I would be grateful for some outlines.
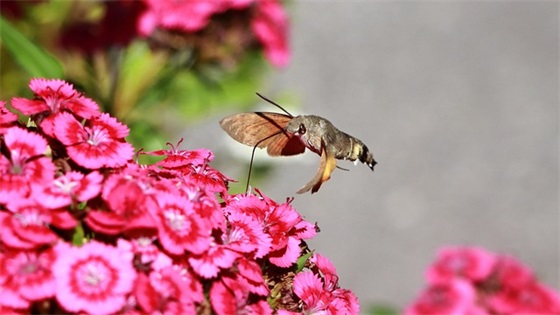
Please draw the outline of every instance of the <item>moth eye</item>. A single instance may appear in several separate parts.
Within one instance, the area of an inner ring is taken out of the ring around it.
[[[302,124],[300,124],[298,129],[298,133],[302,135],[306,133],[306,129],[304,125]]]

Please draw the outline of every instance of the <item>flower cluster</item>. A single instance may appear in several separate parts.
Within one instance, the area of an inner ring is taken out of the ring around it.
[[[451,247],[441,249],[434,263],[427,269],[426,276],[428,286],[408,308],[405,313],[409,315],[452,314],[482,315],[487,314],[560,314],[560,295],[556,292],[538,281],[530,269],[512,257],[503,255],[498,255],[476,247]]]
[[[113,45],[127,45],[132,39],[140,37],[148,38],[153,45],[171,50],[194,49],[198,59],[212,59],[212,61],[225,62],[224,58],[233,58],[256,44],[260,44],[266,57],[274,66],[283,67],[289,62],[290,56],[288,45],[288,19],[280,0],[207,0],[195,1],[149,0],[136,1],[118,0],[104,2],[105,9],[103,17],[99,22],[81,21],[76,22],[66,29],[62,38],[62,44],[66,47],[72,47],[87,53]]]
[[[80,94],[69,84],[60,80],[32,79],[30,85],[35,99],[12,98],[10,106],[31,117],[26,126],[0,101],[0,296],[0,313],[38,313],[153,314],[292,314],[320,312],[324,314],[357,314],[360,306],[351,291],[339,288],[335,269],[327,259],[308,250],[304,241],[317,235],[317,227],[303,219],[291,205],[291,200],[278,204],[260,192],[232,195],[228,193],[229,178],[209,166],[214,154],[206,149],[181,150],[173,146],[169,149],[143,153],[164,158],[153,165],[141,165],[134,161],[133,147],[123,139],[128,135],[128,128],[111,116],[101,113],[94,101]]]

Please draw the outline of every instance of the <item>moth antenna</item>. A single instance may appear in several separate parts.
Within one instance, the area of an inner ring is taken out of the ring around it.
[[[246,191],[249,191],[249,187],[251,174],[255,151],[259,144],[264,141],[278,135],[279,134],[284,132],[284,130],[279,130],[279,131],[260,140],[255,144],[253,148],[250,162],[248,175],[247,180]]]
[[[349,169],[338,166],[335,167],[337,168],[344,171],[349,171]]]
[[[293,118],[293,115],[292,115],[286,110],[281,106],[275,102],[269,99],[257,92],[256,93],[257,95],[264,100],[276,106],[289,116],[291,118]]]

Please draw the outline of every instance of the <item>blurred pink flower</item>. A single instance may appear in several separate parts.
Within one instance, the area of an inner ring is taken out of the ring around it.
[[[280,2],[275,0],[257,0],[257,10],[252,21],[252,27],[253,31],[263,46],[266,58],[276,67],[285,67],[289,62],[291,57],[288,42],[289,31],[288,18]]]
[[[0,305],[20,308],[25,308],[31,302],[53,297],[55,293],[55,281],[51,267],[56,258],[53,250],[48,249],[40,252],[20,252],[10,251],[0,254],[0,289]],[[14,296],[9,298],[2,295],[8,292]]]
[[[439,250],[435,262],[430,266],[426,272],[426,276],[428,283],[436,283],[447,280],[450,280],[457,277],[461,277],[474,282],[484,279],[492,272],[495,262],[495,258],[493,254],[482,248],[474,247],[446,247]]]
[[[442,314],[455,315],[476,315],[489,314],[484,311],[475,305],[476,293],[474,287],[466,281],[458,279],[448,281],[439,283],[431,283],[404,312],[405,315],[438,315]]]
[[[132,262],[133,256],[131,252],[95,241],[91,241],[80,247],[75,247],[62,242],[55,247],[57,258],[53,266],[56,282],[56,299],[65,310],[72,312],[85,312],[99,314],[108,314],[115,313],[125,305],[125,296],[132,291],[136,277],[136,272],[133,267]]]

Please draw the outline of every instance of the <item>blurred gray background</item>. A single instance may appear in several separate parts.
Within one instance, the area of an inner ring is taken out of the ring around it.
[[[415,297],[424,284],[423,272],[433,259],[437,249],[445,245],[481,245],[493,251],[514,255],[532,267],[543,281],[558,290],[559,286],[559,5],[556,1],[531,2],[484,1],[462,2],[424,1],[419,2],[361,1],[337,2],[299,1],[291,3],[293,61],[287,69],[274,74],[263,93],[291,108],[293,114],[313,113],[329,119],[339,128],[365,142],[373,151],[378,163],[374,174],[365,166],[340,161],[339,166],[350,168],[350,172],[335,170],[331,179],[314,195],[297,195],[293,204],[310,222],[318,222],[322,231],[309,245],[333,261],[339,273],[341,286],[354,290],[365,310],[372,303],[390,304],[402,308]],[[320,157],[308,152],[300,158],[278,158],[273,178],[260,187],[269,196],[281,203],[314,176]],[[243,149],[241,145],[228,138],[217,126],[220,117],[213,117],[204,126],[185,135],[188,146],[208,146],[220,156],[229,148]],[[245,166],[251,151],[243,151],[242,160],[229,159],[230,169],[241,168],[241,173],[228,173],[245,184]],[[281,99],[300,104],[295,109]],[[265,109],[276,111],[270,106],[262,104]]]

